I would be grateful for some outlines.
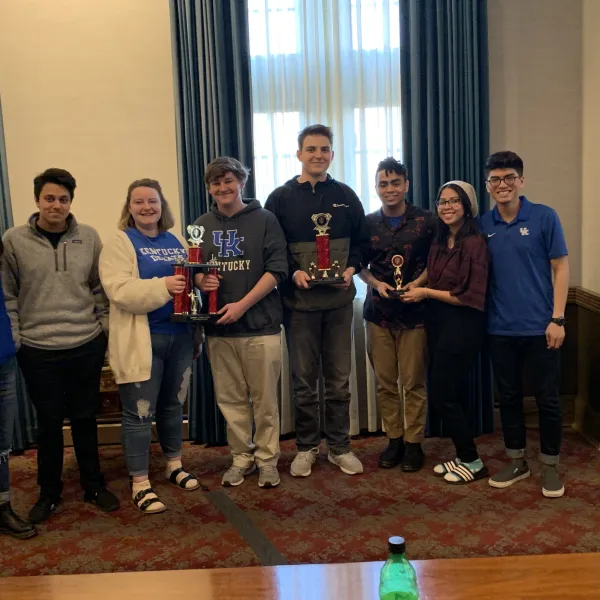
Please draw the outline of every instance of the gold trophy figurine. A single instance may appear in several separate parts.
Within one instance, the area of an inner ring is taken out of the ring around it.
[[[394,269],[394,278],[396,289],[394,290],[388,290],[388,295],[390,298],[397,299],[406,292],[402,290],[403,284],[403,280],[402,267],[404,263],[404,259],[402,255],[397,254],[392,257],[391,262]]]
[[[190,307],[191,305],[190,314],[193,315],[197,315],[198,313],[198,307],[199,303],[198,301],[198,297],[194,289],[192,289],[192,290],[188,295],[190,298]]]

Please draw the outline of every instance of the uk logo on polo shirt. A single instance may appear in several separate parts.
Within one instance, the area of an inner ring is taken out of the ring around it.
[[[525,227],[521,227],[523,228],[520,228],[520,232],[522,236],[526,236],[529,235],[529,229]]]

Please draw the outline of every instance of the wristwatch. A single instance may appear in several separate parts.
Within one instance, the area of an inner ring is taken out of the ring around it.
[[[566,322],[566,320],[564,316],[560,316],[562,317],[556,317],[551,319],[551,322],[559,326],[564,327]]]

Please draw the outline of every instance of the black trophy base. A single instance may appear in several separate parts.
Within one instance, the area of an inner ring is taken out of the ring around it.
[[[389,298],[394,299],[400,299],[406,292],[406,290],[388,290],[387,293]]]
[[[186,313],[184,314],[174,314],[170,317],[171,322],[211,322],[217,320],[220,316],[216,314],[196,314]]]
[[[204,272],[208,272],[211,268],[215,268],[215,264],[201,263],[195,263],[185,262],[183,263],[174,263],[175,265],[180,266],[187,268],[199,270]]]
[[[344,284],[345,282],[344,278],[340,276],[334,276],[325,278],[324,277],[312,279],[308,282],[309,287],[315,287],[321,285],[335,285]]]

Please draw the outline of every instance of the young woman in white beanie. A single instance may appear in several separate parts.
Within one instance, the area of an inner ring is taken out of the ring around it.
[[[426,326],[430,359],[429,404],[432,418],[441,418],[444,430],[451,437],[456,449],[456,459],[434,466],[434,473],[450,484],[463,484],[472,482],[487,476],[488,470],[479,457],[473,437],[466,405],[469,373],[484,343],[486,327],[485,305],[487,289],[489,258],[486,242],[479,231],[475,220],[478,210],[476,194],[471,184],[461,181],[449,181],[440,188],[436,201],[438,224],[437,238],[432,244],[428,260],[427,275],[427,287],[412,288],[401,298],[406,302],[418,302],[427,299]]]

